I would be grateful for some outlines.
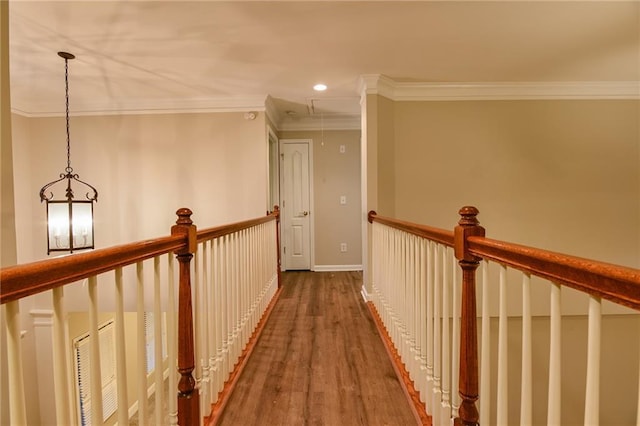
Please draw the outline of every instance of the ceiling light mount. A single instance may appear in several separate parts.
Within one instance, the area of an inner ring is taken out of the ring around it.
[[[61,51],[57,53],[59,54],[58,55],[66,60],[68,60],[75,59],[75,55],[72,54],[67,52]]]
[[[323,83],[318,83],[314,85],[313,88],[316,91],[320,91],[318,92],[326,91],[327,89],[327,85]]]

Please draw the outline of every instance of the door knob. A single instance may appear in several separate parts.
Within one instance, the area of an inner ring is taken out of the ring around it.
[[[302,212],[304,217],[305,216],[306,216],[310,213],[307,211]]]

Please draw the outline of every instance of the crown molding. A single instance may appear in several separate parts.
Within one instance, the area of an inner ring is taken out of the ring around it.
[[[372,94],[383,96],[395,101],[452,101],[459,100],[463,101],[476,100],[573,100],[580,99],[591,100],[606,99],[631,100],[640,99],[640,81],[620,81],[550,82],[494,82],[472,83],[438,83],[398,82],[384,75],[361,75],[359,87],[361,96]]]
[[[265,111],[266,95],[265,96],[191,99],[134,99],[121,102],[102,101],[90,102],[75,101],[70,111],[73,116],[112,115],[161,114],[194,113],[227,112]],[[19,104],[12,105],[12,112],[27,117],[50,117],[65,116],[65,111],[60,109],[59,102],[55,105],[47,103],[25,105]]]

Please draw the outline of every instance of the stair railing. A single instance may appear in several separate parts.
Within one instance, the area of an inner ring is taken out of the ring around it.
[[[550,324],[548,346],[547,406],[543,409],[549,425],[564,424],[561,408],[562,322],[561,287],[568,287],[586,294],[589,299],[587,344],[577,350],[587,353],[585,377],[583,421],[585,425],[598,425],[600,401],[601,303],[605,300],[640,311],[640,270],[489,239],[477,220],[478,210],[472,206],[460,209],[460,222],[453,232],[379,216],[373,211],[368,214],[372,227],[372,303],[383,323],[434,425],[449,425],[452,419],[456,425],[499,424],[516,424],[509,416],[509,401],[516,392],[508,392],[508,361],[513,359],[508,350],[508,306],[507,289],[519,285],[522,290],[521,320],[522,328],[520,399],[518,408],[520,425],[532,425],[534,409],[533,374],[534,345],[532,333],[532,285],[549,287]],[[491,294],[496,293],[498,336],[496,374],[491,377]],[[476,294],[482,295],[481,321],[478,325]],[[637,364],[628,367],[639,381]],[[482,280],[476,280],[476,270],[481,266]],[[633,423],[639,415],[635,406]],[[478,328],[482,339],[478,345]],[[496,270],[498,278],[489,273]]]
[[[117,387],[113,394],[118,408],[114,414],[119,424],[129,424],[130,404],[127,392],[127,373],[136,376],[138,424],[163,424],[200,425],[210,413],[211,406],[253,329],[276,293],[279,282],[280,261],[278,235],[279,212],[277,208],[265,217],[198,231],[191,221],[189,208],[177,210],[178,219],[169,236],[4,268],[0,272],[0,304],[4,307],[6,335],[9,392],[8,403],[11,424],[27,424],[24,375],[22,362],[20,301],[28,297],[51,297],[53,393],[56,424],[103,424],[105,411],[101,397],[91,397],[90,419],[77,418],[78,400],[75,389],[67,327],[67,304],[88,309],[89,336],[99,336],[100,313],[114,312],[114,362]],[[89,350],[91,394],[103,396],[101,366],[101,339],[92,339]],[[159,319],[166,315],[166,333],[162,333],[161,321],[155,320],[154,348],[146,349],[145,343],[145,313],[153,313],[154,318]],[[135,311],[136,348],[126,348],[125,313]],[[145,364],[150,349],[159,360],[167,352],[165,362],[157,362],[150,386]],[[168,415],[157,409],[149,416],[147,402],[149,388],[155,388],[155,407],[168,406]],[[136,352],[138,371],[127,372],[127,351]],[[145,270],[146,263],[153,263],[153,277]],[[171,396],[165,398],[163,390],[166,379]],[[174,271],[174,254],[180,267]],[[195,254],[197,266],[191,265]]]

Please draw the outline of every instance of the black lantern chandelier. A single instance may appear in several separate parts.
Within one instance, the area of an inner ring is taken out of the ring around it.
[[[71,164],[70,147],[68,61],[76,57],[72,54],[65,52],[57,52],[65,61],[65,88],[66,110],[67,160],[67,166],[61,174],[59,179],[49,183],[42,187],[40,191],[40,200],[46,202],[47,214],[47,253],[56,252],[73,252],[79,250],[94,248],[93,202],[97,200],[98,194],[96,189],[91,185],[79,179],[79,175],[74,173]],[[65,197],[61,199],[54,199],[53,187],[60,183],[59,187],[63,186],[62,182],[66,183]],[[82,192],[86,191],[85,199],[75,200],[72,182],[75,186],[84,185]]]

